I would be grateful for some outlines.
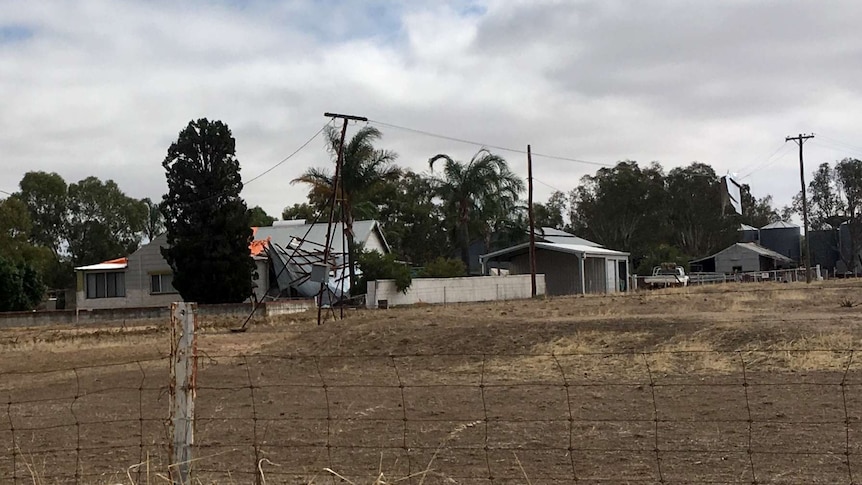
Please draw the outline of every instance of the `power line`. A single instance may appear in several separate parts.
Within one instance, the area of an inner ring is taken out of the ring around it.
[[[791,152],[786,152],[777,158],[772,159],[775,155],[784,150],[787,145],[785,144],[770,157],[771,160],[767,159],[767,161],[759,166],[756,166],[744,175],[738,178],[738,180],[743,180],[748,178],[755,173],[770,167],[787,156]]]
[[[0,194],[1,193],[11,196],[13,195],[12,193],[2,190],[0,190]]]
[[[249,180],[243,183],[245,186],[257,180],[278,167],[289,160],[303,149],[322,133],[325,129],[332,122],[331,120],[325,124],[310,138],[292,153],[271,167],[267,169],[258,175]]]
[[[854,154],[858,156],[862,155],[862,149],[858,149],[847,146],[842,146],[837,143],[829,141],[824,142],[820,140],[809,142],[817,146],[828,149],[847,153]]]
[[[247,181],[243,182],[243,188],[249,184],[257,180],[281,165],[289,160],[297,154],[313,141],[318,136],[323,132],[327,125],[331,124],[331,121],[323,125],[315,134],[289,155],[271,167],[267,169],[258,175]],[[223,191],[212,195],[202,199],[189,202],[181,202],[182,205],[188,206],[205,202],[218,198],[229,192],[227,191]]]
[[[451,136],[438,134],[422,130],[397,125],[375,120],[368,120],[369,123],[391,128],[398,129],[436,138],[498,150],[521,154],[527,154],[526,150],[518,149],[474,141]],[[614,164],[585,160],[568,157],[553,155],[543,154],[532,152],[532,156],[597,166],[606,167],[613,167]]]
[[[549,188],[554,190],[565,194],[565,191],[562,190],[539,179],[533,176],[533,180]]]
[[[830,137],[826,135],[819,134],[818,136],[821,138],[824,138],[836,144],[843,145],[853,149],[854,151],[862,152],[862,147]]]
[[[772,159],[779,153],[787,148],[786,142],[780,146],[768,157],[764,160],[760,162],[756,163],[751,167],[749,169],[746,174],[738,178],[741,180],[749,177],[753,174],[759,171],[767,168],[783,158],[788,154],[786,153],[776,159]]]

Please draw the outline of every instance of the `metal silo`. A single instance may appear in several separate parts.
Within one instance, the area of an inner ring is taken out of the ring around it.
[[[759,242],[759,230],[755,227],[744,224],[741,224],[738,230],[738,242]]]
[[[797,263],[801,263],[801,235],[799,226],[788,222],[780,221],[763,226],[760,230],[760,245],[777,252],[792,259]]]

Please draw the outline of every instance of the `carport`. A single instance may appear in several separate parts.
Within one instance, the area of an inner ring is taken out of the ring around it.
[[[627,290],[629,270],[629,253],[580,244],[567,244],[544,242],[536,242],[536,273],[545,275],[546,293],[550,295],[613,293]],[[488,268],[507,262],[510,274],[530,274],[529,253],[529,243],[524,243],[480,256],[483,274],[488,274]]]

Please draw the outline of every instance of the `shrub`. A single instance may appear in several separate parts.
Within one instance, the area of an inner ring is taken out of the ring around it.
[[[439,257],[438,258],[430,262],[426,265],[421,273],[420,277],[437,278],[461,277],[466,275],[466,267],[461,259]]]
[[[362,273],[358,279],[355,289],[351,289],[351,293],[355,295],[367,293],[367,282],[383,279],[390,279],[395,280],[396,287],[400,292],[405,293],[412,283],[412,279],[409,267],[406,264],[396,261],[394,254],[382,254],[376,251],[362,251],[357,258],[358,265]]]

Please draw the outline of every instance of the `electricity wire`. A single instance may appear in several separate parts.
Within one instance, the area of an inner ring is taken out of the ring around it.
[[[316,133],[290,154],[272,166],[256,176],[243,183],[244,187],[260,178],[286,162],[292,158],[301,151],[320,135],[331,122],[331,120],[324,124]],[[187,206],[206,202],[220,197],[229,191],[223,191],[221,192],[202,199],[190,202],[185,202],[180,204]]]
[[[436,138],[503,151],[521,154],[527,154],[526,150],[507,147],[474,141],[455,137],[402,126],[375,120],[368,120],[369,123],[385,127],[397,129]],[[568,157],[531,152],[532,156],[597,166],[606,167],[612,167],[615,165],[602,162],[584,160]]]
[[[259,179],[268,173],[274,170],[300,152],[323,132],[327,126],[331,124],[333,120],[331,120],[325,124],[310,138],[290,154],[274,165],[256,176],[245,182],[244,185],[247,185]]]
[[[773,165],[788,155],[789,152],[784,153],[777,158],[773,158],[789,146],[785,143],[780,147],[769,157],[763,162],[756,164],[744,175],[740,176],[738,180],[743,180],[748,178],[752,175]]]

